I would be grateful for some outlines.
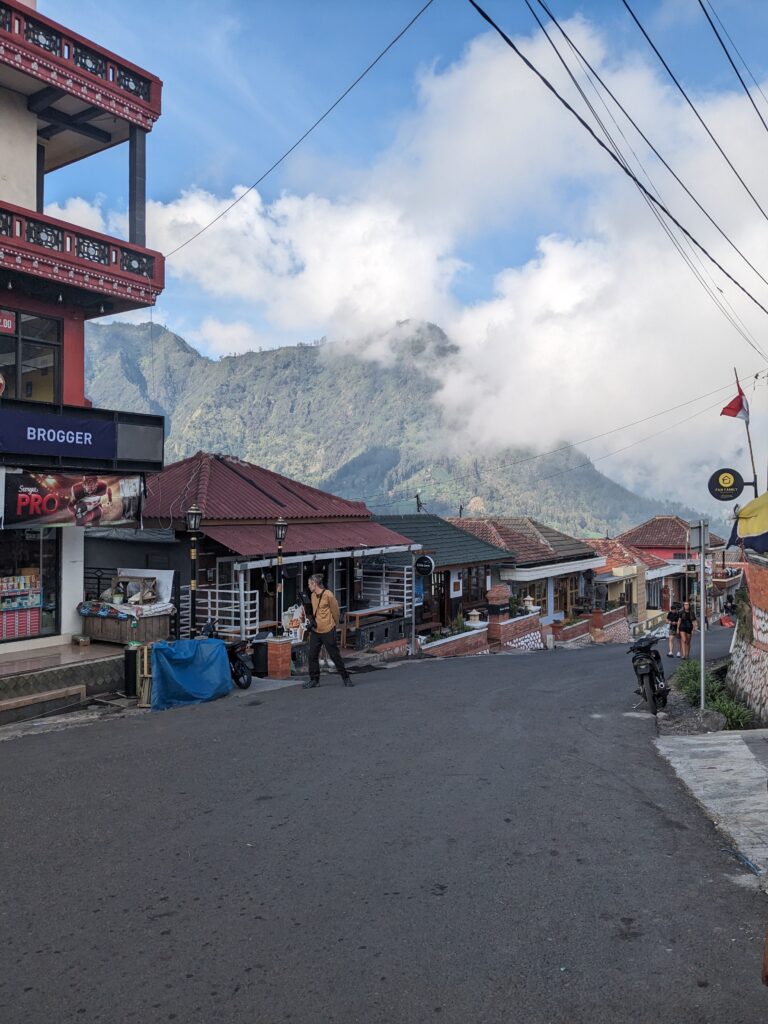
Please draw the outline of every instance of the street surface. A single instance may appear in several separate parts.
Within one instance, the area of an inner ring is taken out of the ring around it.
[[[768,902],[655,748],[652,717],[636,711],[630,660],[620,645],[579,650],[423,662],[361,674],[350,691],[328,675],[319,689],[251,690],[208,706],[128,717],[0,743],[2,777],[0,1019],[4,1024],[162,1022],[186,1024],[418,1024],[618,1024],[763,1024],[768,1018],[768,989],[759,981]],[[715,633],[711,642],[727,647],[728,635]]]

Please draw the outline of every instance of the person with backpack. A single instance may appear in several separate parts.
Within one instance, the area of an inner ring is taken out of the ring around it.
[[[340,675],[345,687],[354,686],[341,656],[336,638],[336,629],[340,620],[340,611],[335,596],[326,588],[321,574],[314,574],[309,577],[308,586],[311,596],[311,615],[307,617],[310,631],[308,656],[309,680],[302,684],[303,688],[318,687],[320,679],[320,667],[319,662],[320,650],[324,647]]]
[[[683,659],[689,659],[690,653],[691,638],[696,629],[696,615],[689,601],[685,600],[679,614],[678,626],[678,630]]]
[[[678,630],[679,616],[679,602],[674,602],[666,617],[668,624],[668,657],[674,657],[674,650],[675,640],[677,640],[678,649],[677,652],[677,658],[681,657],[680,650],[680,640]]]

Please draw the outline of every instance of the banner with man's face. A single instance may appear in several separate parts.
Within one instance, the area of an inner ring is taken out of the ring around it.
[[[7,471],[5,475],[5,504],[4,527],[37,526],[43,527],[72,525],[86,527],[132,525],[139,521],[142,484],[140,476],[123,477],[98,473],[70,474]]]

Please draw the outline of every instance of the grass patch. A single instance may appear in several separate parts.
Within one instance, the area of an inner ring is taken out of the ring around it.
[[[731,695],[727,690],[722,679],[710,669],[705,671],[705,708],[724,714],[726,721],[726,729],[735,730],[747,728],[751,724],[753,717],[751,710]],[[700,670],[698,662],[688,661],[682,664],[676,673],[674,679],[675,686],[686,698],[692,706],[698,706],[700,702]]]

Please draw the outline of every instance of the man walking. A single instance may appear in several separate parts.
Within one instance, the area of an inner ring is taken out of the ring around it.
[[[334,596],[325,586],[321,574],[314,574],[309,577],[308,584],[311,596],[312,614],[315,623],[310,630],[308,659],[310,679],[302,684],[304,689],[318,686],[320,677],[319,654],[323,646],[342,678],[344,686],[354,686],[342,659],[336,639],[336,631],[340,618],[339,606]]]

